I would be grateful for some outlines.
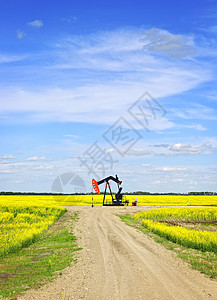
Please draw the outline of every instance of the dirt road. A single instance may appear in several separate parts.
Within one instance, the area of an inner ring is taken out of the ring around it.
[[[78,238],[78,245],[83,248],[78,255],[78,262],[75,266],[69,267],[53,282],[36,291],[32,290],[27,291],[23,297],[17,299],[35,299],[39,300],[56,299],[84,299],[93,300],[97,299],[104,300],[137,300],[141,299],[154,300],[158,299],[165,300],[193,300],[204,299],[217,300],[217,281],[213,281],[207,278],[198,272],[193,270],[182,261],[174,257],[171,251],[166,250],[159,244],[157,244],[151,239],[135,229],[124,224],[115,214],[131,211],[135,212],[146,208],[136,207],[69,207],[69,212],[79,211],[79,221],[75,227],[75,233]]]

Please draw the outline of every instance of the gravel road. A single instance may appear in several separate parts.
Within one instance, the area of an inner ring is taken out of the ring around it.
[[[75,233],[78,238],[78,245],[84,249],[78,252],[78,263],[64,270],[63,275],[38,290],[31,289],[17,299],[33,299],[40,300],[57,299],[120,300],[153,300],[159,299],[162,300],[195,300],[204,299],[217,300],[217,281],[207,278],[197,271],[193,270],[183,261],[175,257],[173,253],[165,248],[134,228],[128,226],[122,222],[116,214],[134,212],[150,208],[147,207],[68,207],[69,213],[79,211],[79,220],[75,225]]]

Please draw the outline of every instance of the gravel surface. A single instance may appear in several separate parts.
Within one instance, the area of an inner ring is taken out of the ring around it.
[[[68,207],[69,212],[79,211],[79,220],[75,225],[75,233],[78,238],[78,245],[84,249],[78,252],[78,262],[74,265],[67,268],[63,271],[63,275],[37,290],[31,289],[17,299],[53,300],[60,299],[119,300],[137,300],[141,299],[154,300],[158,299],[163,300],[195,300],[204,299],[217,300],[217,281],[209,279],[197,271],[193,270],[184,262],[180,259],[176,258],[172,251],[167,250],[139,231],[124,224],[116,214],[127,213],[134,213],[146,209],[150,209],[150,207]]]

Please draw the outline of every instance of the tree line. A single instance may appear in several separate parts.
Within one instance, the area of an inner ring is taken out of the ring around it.
[[[197,192],[179,193],[170,192],[164,193],[154,193],[142,191],[137,191],[133,192],[126,192],[122,194],[127,195],[217,195],[217,192],[211,192],[207,191]],[[65,194],[63,193],[57,193],[39,192],[22,192],[2,191],[1,190],[0,195],[91,195],[96,193],[70,193]]]

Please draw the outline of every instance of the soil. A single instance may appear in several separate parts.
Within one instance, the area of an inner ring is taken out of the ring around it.
[[[84,248],[77,255],[78,261],[76,264],[66,268],[58,278],[37,290],[31,289],[17,299],[53,300],[58,299],[84,299],[93,300],[97,299],[104,300],[154,300],[158,299],[163,300],[195,300],[204,299],[217,300],[217,281],[208,278],[197,271],[191,269],[187,264],[175,256],[173,252],[166,249],[138,230],[123,223],[116,214],[134,213],[146,209],[150,209],[150,207],[68,207],[69,213],[79,212],[79,220],[75,225],[74,232],[78,239],[78,246]]]

